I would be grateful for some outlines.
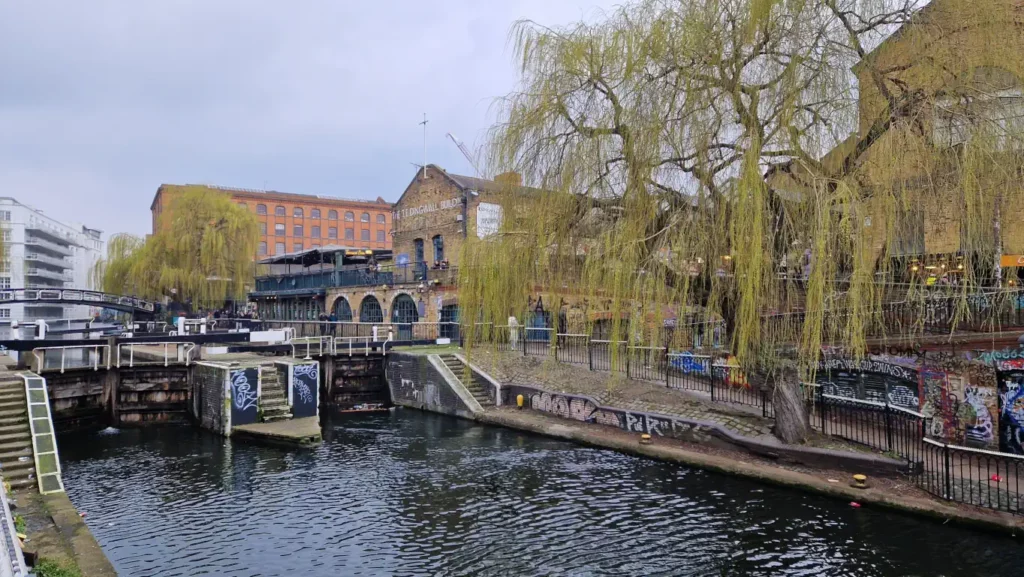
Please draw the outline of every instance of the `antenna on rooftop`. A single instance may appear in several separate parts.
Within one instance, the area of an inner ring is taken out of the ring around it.
[[[474,169],[478,178],[481,177],[481,172],[475,161],[462,141],[458,139],[455,135],[449,132],[446,136],[455,144],[470,164]]]
[[[427,143],[426,136],[427,124],[428,122],[426,112],[423,115],[423,121],[420,123],[423,127],[423,160],[424,158],[423,167],[423,177],[426,178],[427,154]]]

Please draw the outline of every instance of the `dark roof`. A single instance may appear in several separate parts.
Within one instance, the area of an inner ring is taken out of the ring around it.
[[[390,258],[391,249],[368,249],[338,245],[327,245],[320,247],[316,247],[300,251],[268,257],[258,261],[258,264],[302,264],[307,265],[311,263],[328,262],[335,262],[337,253],[346,253],[350,251],[356,251],[367,255],[371,253],[378,258],[385,257]],[[347,256],[356,256],[345,254],[343,258]]]

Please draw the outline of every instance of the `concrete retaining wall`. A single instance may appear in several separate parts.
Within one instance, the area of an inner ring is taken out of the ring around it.
[[[388,353],[387,358],[387,382],[392,401],[395,405],[419,409],[472,419],[475,415],[464,400],[450,387],[445,379],[434,366],[427,356],[398,353]]]

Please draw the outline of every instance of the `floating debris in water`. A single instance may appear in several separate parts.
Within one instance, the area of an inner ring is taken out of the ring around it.
[[[108,427],[98,432],[100,433],[97,434],[104,435],[112,435],[119,434],[120,430],[116,428],[112,427]]]

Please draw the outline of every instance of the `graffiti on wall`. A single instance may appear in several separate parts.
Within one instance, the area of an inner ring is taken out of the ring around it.
[[[292,415],[297,418],[317,416],[317,397],[319,389],[319,364],[314,362],[309,364],[301,364],[293,366],[292,395]]]
[[[231,393],[231,425],[238,425],[255,423],[258,419],[258,368],[252,367],[233,371],[229,374]]]
[[[656,436],[690,440],[690,436],[701,434],[707,430],[704,426],[679,420],[647,413],[631,412],[601,408],[588,398],[545,392],[539,392],[530,395],[530,408],[558,416],[583,422],[613,426],[630,432],[645,433]]]
[[[402,394],[404,398],[411,399],[417,404],[422,407],[433,408],[440,408],[442,405],[439,388],[433,383],[428,381],[420,388],[412,379],[400,378]]]
[[[964,401],[961,405],[961,421],[964,425],[965,442],[969,445],[980,446],[988,446],[995,440],[994,427],[992,416],[993,408],[996,403],[996,395],[993,389],[967,385],[964,389]]]
[[[1000,434],[999,447],[1001,451],[1017,454],[1024,454],[1024,374],[1016,374],[1014,375],[1005,375],[1000,385],[999,398],[999,428]]]

